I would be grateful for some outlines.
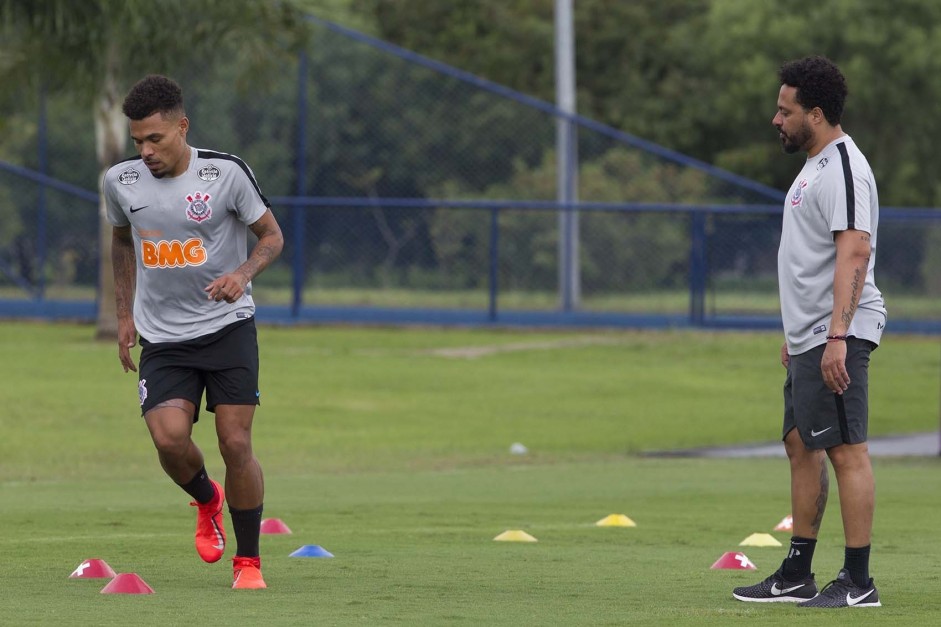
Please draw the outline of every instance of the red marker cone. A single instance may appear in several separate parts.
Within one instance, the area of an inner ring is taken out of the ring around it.
[[[742,553],[736,552],[725,552],[711,567],[711,569],[725,569],[748,570],[755,570],[756,566]]]
[[[781,522],[772,530],[777,531],[788,531],[788,532],[793,530],[793,520],[792,515],[788,515],[781,520]]]
[[[101,590],[101,594],[153,594],[154,590],[135,573],[123,573],[115,576],[113,580]]]
[[[98,559],[86,559],[69,575],[69,578],[111,578],[115,577],[116,573],[104,560]]]
[[[261,521],[260,532],[263,534],[291,534],[292,532],[290,529],[281,519],[274,518],[272,519],[266,519]]]

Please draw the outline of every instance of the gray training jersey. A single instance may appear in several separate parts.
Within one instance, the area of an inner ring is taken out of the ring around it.
[[[847,134],[830,143],[815,157],[809,158],[792,186],[784,205],[783,229],[778,256],[779,289],[783,322],[789,355],[800,354],[825,342],[833,311],[833,282],[836,256],[835,233],[851,228],[870,234],[871,255],[857,310],[847,333],[879,344],[886,321],[886,313],[883,298],[874,281],[879,213],[878,195],[875,180],[867,160]]]
[[[123,161],[108,169],[103,181],[108,221],[115,226],[131,226],[136,259],[136,292],[134,300],[134,320],[138,334],[154,343],[183,341],[212,333],[235,321],[255,315],[250,282],[243,296],[234,303],[210,301],[204,288],[214,280],[236,269],[248,258],[248,226],[264,216],[269,206],[247,165],[234,155],[192,148],[188,171],[177,177],[154,178],[140,158]]]

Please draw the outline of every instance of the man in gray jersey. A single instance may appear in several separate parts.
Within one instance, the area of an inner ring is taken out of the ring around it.
[[[874,482],[867,444],[868,412],[868,366],[871,353],[879,343],[887,320],[884,301],[874,282],[879,205],[876,185],[869,163],[840,125],[847,90],[843,74],[829,59],[809,57],[782,65],[777,110],[772,122],[787,153],[806,152],[808,156],[785,201],[782,234],[778,257],[779,289],[786,341],[781,350],[781,362],[786,368],[783,438],[790,463],[793,531],[789,552],[778,570],[759,584],[734,589],[733,596],[742,601],[772,602],[783,601],[797,602],[803,607],[874,607],[882,604],[868,571],[874,503]],[[838,480],[845,541],[844,564],[836,579],[819,591],[810,567],[828,495],[828,458]]]
[[[192,497],[197,510],[196,549],[203,561],[217,562],[224,553],[226,539],[222,510],[227,495],[237,545],[233,566],[233,589],[266,588],[260,569],[259,540],[264,491],[262,470],[252,451],[251,431],[255,408],[259,404],[257,339],[250,282],[281,253],[282,233],[248,166],[234,155],[191,148],[185,139],[189,126],[179,85],[164,76],[150,75],[135,84],[122,104],[139,156],[114,165],[102,179],[108,219],[113,226],[113,257],[119,336],[119,358],[125,372],[138,370],[130,354],[139,333],[142,347],[138,387],[141,409],[164,471]],[[214,412],[218,443],[226,469],[224,489],[206,473],[203,454],[191,438],[204,391],[207,411]],[[249,255],[246,242],[249,229],[259,239]]]

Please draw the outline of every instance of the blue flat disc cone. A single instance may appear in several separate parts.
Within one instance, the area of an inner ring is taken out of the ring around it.
[[[325,558],[334,557],[332,554],[318,545],[305,545],[288,555],[291,557],[323,557]]]

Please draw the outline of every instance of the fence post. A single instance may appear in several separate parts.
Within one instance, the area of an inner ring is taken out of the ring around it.
[[[306,175],[306,150],[307,146],[306,131],[307,100],[306,95],[307,73],[307,53],[301,50],[298,61],[297,108],[297,127],[295,151],[296,185],[296,196],[301,197],[307,196]],[[297,320],[302,305],[305,269],[305,241],[306,231],[305,208],[296,203],[292,207],[293,250],[292,263],[292,293],[291,316]]]
[[[498,276],[498,270],[499,256],[498,252],[499,236],[499,208],[495,207],[491,209],[489,252],[489,320],[494,323],[497,318]]]
[[[35,292],[36,300],[44,300],[46,282],[45,277],[45,268],[47,253],[47,208],[46,185],[43,181],[38,187],[37,210],[37,227],[36,244],[37,256]],[[48,140],[46,94],[45,86],[40,87],[39,101],[38,138],[38,159],[39,171],[43,174],[48,176],[49,172],[48,155]]]
[[[691,216],[690,279],[690,323],[694,326],[703,326],[705,317],[705,293],[707,277],[707,245],[706,222],[707,216],[705,211],[693,210]]]
[[[575,205],[578,187],[578,155],[576,124],[570,117],[557,116],[556,125],[557,199],[562,206],[559,215],[559,286],[560,306],[563,311],[570,312],[579,306],[580,298],[579,214]],[[573,0],[556,0],[554,17],[555,39],[555,71],[557,108],[566,114],[574,115],[576,108],[575,71],[575,42],[573,12]]]

